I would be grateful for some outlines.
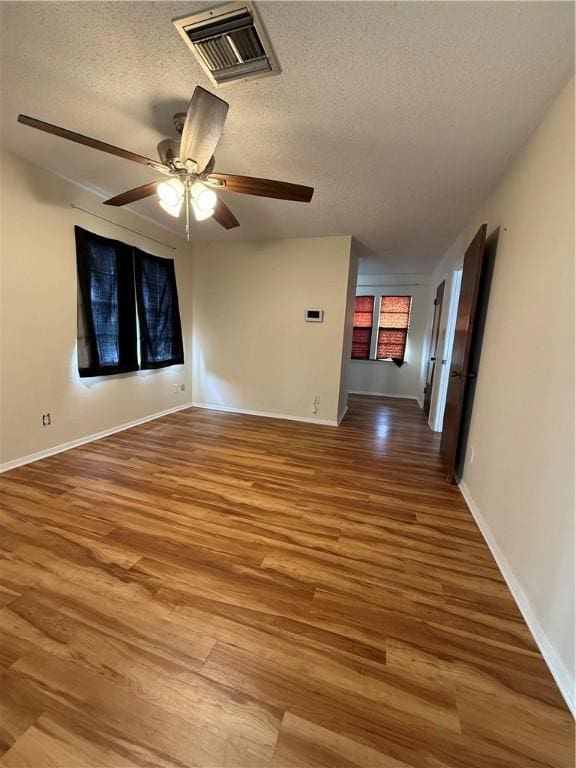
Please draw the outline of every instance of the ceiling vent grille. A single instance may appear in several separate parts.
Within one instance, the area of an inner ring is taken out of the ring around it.
[[[185,42],[191,49],[215,86],[222,86],[234,81],[279,74],[280,70],[277,62],[259,19],[251,3],[243,2],[235,2],[196,15],[174,20],[174,24]]]

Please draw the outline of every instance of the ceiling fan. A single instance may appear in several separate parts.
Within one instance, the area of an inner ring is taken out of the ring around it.
[[[220,139],[229,106],[226,102],[198,85],[194,91],[187,112],[174,114],[174,126],[181,135],[180,141],[167,138],[158,143],[159,162],[101,141],[22,114],[17,117],[19,122],[42,131],[145,165],[169,177],[169,180],[159,179],[122,193],[104,201],[105,205],[122,206],[158,193],[160,207],[175,217],[179,217],[184,207],[186,227],[186,239],[190,239],[190,212],[199,221],[212,217],[226,230],[240,225],[233,213],[217,195],[215,190],[224,190],[251,195],[303,202],[310,202],[314,190],[310,187],[272,180],[213,172],[215,164],[214,151]]]

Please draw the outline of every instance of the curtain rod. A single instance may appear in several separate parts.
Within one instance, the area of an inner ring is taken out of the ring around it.
[[[176,251],[176,247],[150,236],[119,223],[111,219],[84,208],[71,202],[71,208],[79,210],[102,220],[113,224],[119,227],[146,238],[171,249]]]

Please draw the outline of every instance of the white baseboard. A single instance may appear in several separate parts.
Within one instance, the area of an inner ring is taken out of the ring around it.
[[[405,399],[418,400],[417,396],[410,395],[396,394],[392,394],[381,392],[365,391],[353,390],[349,390],[347,394],[354,395],[358,395],[375,396],[393,398]]]
[[[210,410],[234,413],[238,414],[280,419],[309,423],[326,426],[338,426],[338,421],[334,420],[320,419],[312,417],[297,416],[293,415],[272,412],[251,410],[213,404],[209,404],[198,402],[193,402],[190,404],[194,407]]]
[[[565,664],[548,638],[531,605],[528,597],[516,579],[503,553],[494,539],[489,526],[472,497],[468,488],[464,482],[459,482],[459,488],[482,534],[531,633],[564,699],[572,714],[576,717],[576,711],[575,682]]]
[[[151,414],[147,416],[95,433],[55,446],[0,464],[0,473],[40,460],[59,453],[67,451],[87,443],[92,442],[116,433],[162,417],[175,412],[186,409],[191,407],[192,403],[187,403],[175,407]]]
[[[119,432],[162,417],[178,411],[193,407],[273,418],[277,418],[329,426],[338,426],[339,421],[318,419],[311,417],[302,417],[290,415],[231,408],[226,406],[212,405],[194,402],[190,402],[148,415],[144,417],[95,433],[5,462],[0,463],[0,474],[21,466],[61,453]],[[345,411],[341,418],[345,415]]]

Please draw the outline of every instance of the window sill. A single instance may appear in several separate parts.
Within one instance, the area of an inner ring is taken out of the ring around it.
[[[394,361],[391,359],[357,359],[351,358],[351,362],[356,363],[377,363],[392,364]]]

